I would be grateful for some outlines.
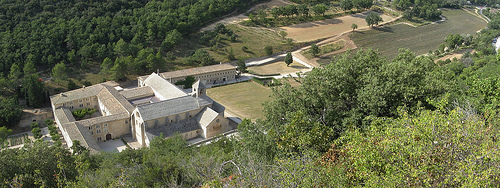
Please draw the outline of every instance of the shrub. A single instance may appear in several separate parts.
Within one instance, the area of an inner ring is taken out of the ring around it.
[[[39,127],[36,127],[31,130],[31,131],[35,139],[38,139],[42,137],[41,130]]]
[[[266,53],[266,55],[271,55],[273,52],[273,47],[271,46],[266,46],[264,49]]]
[[[54,121],[51,119],[46,119],[44,122],[45,124],[49,126],[54,124]]]

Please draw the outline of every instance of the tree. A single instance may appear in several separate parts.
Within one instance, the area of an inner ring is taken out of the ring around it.
[[[126,79],[126,75],[125,74],[127,70],[127,67],[124,61],[123,62],[123,58],[117,58],[115,61],[114,65],[111,69],[110,71],[111,73],[111,78],[116,81],[120,81]],[[150,55],[152,55],[151,53]]]
[[[67,78],[67,72],[65,64],[63,62],[59,62],[61,63],[56,64],[52,70],[52,77],[56,78],[57,79],[63,80]]]
[[[114,65],[111,59],[107,57],[103,60],[103,61],[101,65],[100,66],[101,69],[100,74],[104,75],[108,75],[110,70]]]
[[[265,47],[264,48],[264,49],[266,53],[266,55],[271,55],[273,52],[273,47],[271,46],[267,46]]]
[[[235,60],[236,58],[235,57],[233,48],[231,47],[227,55],[228,60],[231,61]]]
[[[40,80],[38,75],[36,74],[32,74],[30,75],[26,75],[23,82],[22,86],[22,90],[24,94],[27,105],[31,107],[38,107],[42,105],[46,98],[47,97],[45,87],[43,81]]]
[[[353,28],[353,33],[355,29],[356,30],[358,27],[358,25],[354,23],[351,25],[352,30]]]
[[[365,22],[366,21],[368,26],[373,27],[374,25],[378,25],[379,23],[383,21],[382,18],[376,13],[372,12],[365,18]]]
[[[13,131],[4,126],[1,126],[0,129],[0,148],[3,148],[4,144],[6,141],[6,140],[10,134],[12,134]]]
[[[373,5],[373,1],[371,0],[353,0],[353,2],[354,6],[358,9],[368,9]]]
[[[201,66],[211,65],[215,63],[214,59],[212,58],[208,52],[202,49],[199,49],[195,51],[195,52],[192,57],[191,55],[190,61],[197,64]]]
[[[67,89],[70,90],[74,90],[79,88],[76,84],[72,79],[68,79],[67,85]]]
[[[316,16],[320,15],[321,13],[324,17],[324,14],[328,8],[326,5],[322,4],[318,4],[314,6],[313,5],[312,9]]]
[[[21,69],[18,65],[17,63],[13,64],[12,63],[8,77],[10,79],[13,81],[20,79],[22,75]]]
[[[23,70],[25,76],[28,75],[34,74],[36,71],[36,69],[34,63],[35,62],[29,61],[24,65]]]
[[[288,52],[285,57],[285,60],[284,60],[288,67],[293,61],[293,58],[291,52]]]
[[[238,60],[237,65],[237,70],[241,73],[245,73],[247,72],[246,68],[247,69],[246,65],[244,61],[245,60]]]
[[[7,97],[9,98],[4,98],[0,99],[0,125],[5,126],[9,128],[17,124],[20,120],[22,115],[22,111],[21,107],[18,103],[16,97]]]
[[[120,56],[125,56],[129,54],[129,46],[121,37],[115,44],[113,50],[115,54],[115,55]]]
[[[279,34],[282,38],[282,39],[286,39],[284,38],[289,34],[285,31],[280,31]]]
[[[320,53],[320,50],[318,46],[314,43],[314,44],[311,45],[311,48],[309,52],[314,56],[315,56]]]
[[[445,38],[445,42],[448,48],[450,49],[454,49],[461,45],[464,41],[463,37],[461,35],[457,34],[450,34]]]
[[[301,14],[303,16],[309,16],[309,9],[307,5],[305,4],[301,4],[297,6],[297,7],[299,14]]]
[[[170,31],[165,38],[162,43],[162,47],[166,50],[170,50],[177,44],[182,40],[182,34],[178,31],[175,29],[171,31]]]
[[[351,1],[353,0],[342,0],[340,4],[340,6],[343,10],[347,12],[347,10],[351,10],[354,6],[353,2]]]

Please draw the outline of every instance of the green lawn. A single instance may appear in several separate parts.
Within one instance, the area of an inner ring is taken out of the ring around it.
[[[234,115],[238,116],[241,118],[248,118],[252,120],[255,120],[259,118],[264,118],[263,108],[262,103],[269,101],[272,93],[271,88],[263,86],[254,82],[246,82],[208,89],[206,94],[214,100],[226,107],[226,110]]]
[[[431,50],[436,50],[440,44],[444,42],[445,37],[449,34],[462,34],[466,33],[470,34],[474,34],[479,30],[485,28],[487,24],[482,20],[462,10],[455,10],[447,9],[442,11],[447,20],[444,22],[436,24],[429,24],[415,28],[404,24],[398,24],[367,31],[363,31],[357,32],[351,35],[351,39],[354,41],[358,48],[366,48],[379,49],[379,52],[392,60],[397,54],[399,48],[408,48],[418,55],[427,53]]]

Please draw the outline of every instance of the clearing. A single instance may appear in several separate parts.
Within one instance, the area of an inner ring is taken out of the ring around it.
[[[417,55],[428,53],[431,50],[437,49],[440,44],[444,43],[445,37],[449,34],[463,34],[465,33],[474,35],[478,31],[486,27],[487,24],[481,19],[462,10],[452,9],[444,9],[442,11],[447,20],[441,23],[424,25],[416,28],[403,24],[399,24],[376,28],[372,30],[355,32],[351,36],[351,38],[359,48],[369,48],[378,49],[381,54],[386,56],[389,59],[393,59],[397,55],[400,48],[408,48]]]
[[[298,24],[290,26],[284,27],[279,28],[284,30],[288,33],[287,37],[293,39],[297,42],[303,42],[312,41],[329,37],[341,34],[347,31],[352,30],[350,26],[354,23],[357,24],[359,29],[367,25],[365,19],[372,11],[366,11],[368,12],[359,13],[347,16],[324,20]],[[381,16],[384,22],[394,19],[395,18],[387,15],[381,14]]]
[[[299,71],[302,71],[310,69],[309,68],[295,61],[294,60],[290,66],[286,66],[285,62],[283,61],[278,61],[276,62],[270,63],[257,66],[252,66],[247,68],[248,70],[262,75],[277,74],[285,75]]]
[[[270,96],[272,93],[271,88],[263,86],[257,83],[249,81],[251,82],[246,82],[224,86],[207,89],[207,95],[225,107],[227,111],[241,118],[248,118],[254,121],[259,118],[264,118],[263,108],[264,108],[262,104],[270,100]]]

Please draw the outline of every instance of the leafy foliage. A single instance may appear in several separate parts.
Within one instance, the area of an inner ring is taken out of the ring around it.
[[[81,119],[85,118],[85,116],[89,115],[89,116],[96,112],[96,109],[90,108],[86,109],[79,109],[72,111],[73,117],[74,115],[76,119]]]
[[[20,121],[22,114],[22,110],[20,106],[17,101],[17,97],[11,97],[7,98],[4,98],[0,99],[0,124],[9,128],[15,125]]]

